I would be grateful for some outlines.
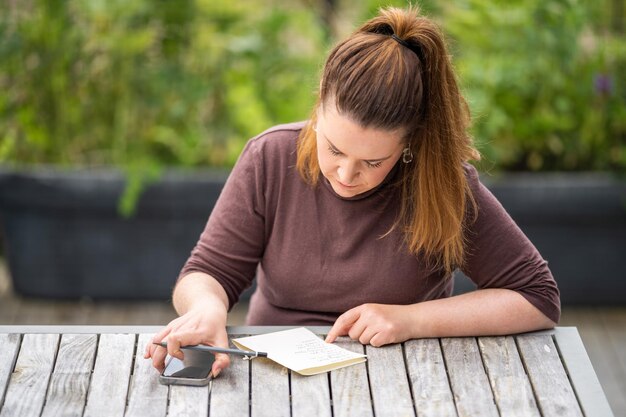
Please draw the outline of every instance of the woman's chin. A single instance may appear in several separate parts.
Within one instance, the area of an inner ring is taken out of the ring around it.
[[[364,191],[362,186],[347,186],[340,183],[336,181],[331,181],[331,185],[336,194],[342,197],[346,197],[347,198],[356,196]]]

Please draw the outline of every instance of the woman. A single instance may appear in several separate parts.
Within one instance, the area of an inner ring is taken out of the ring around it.
[[[468,134],[469,113],[454,76],[442,34],[431,21],[419,15],[417,9],[388,9],[382,11],[330,52],[321,80],[318,103],[309,122],[274,127],[248,142],[228,180],[199,241],[180,274],[172,299],[180,316],[153,338],[155,342],[167,341],[168,349],[151,345],[144,354],[161,370],[166,353],[181,358],[180,346],[198,344],[227,347],[226,315],[256,275],[259,286],[251,299],[247,325],[332,325],[327,342],[343,334],[373,347],[423,337],[508,334],[553,327],[560,316],[559,292],[545,261],[478,178],[475,169],[466,162],[479,157]],[[458,267],[478,285],[475,292],[452,297],[451,272]],[[227,355],[218,355],[212,368],[215,376],[230,363]]]

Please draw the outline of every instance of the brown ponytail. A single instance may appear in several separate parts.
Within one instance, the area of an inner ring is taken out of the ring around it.
[[[461,163],[480,158],[467,131],[470,124],[469,109],[459,90],[442,32],[432,21],[420,15],[416,6],[406,9],[386,8],[331,51],[324,68],[317,107],[332,98],[338,111],[365,127],[393,130],[402,127],[408,132],[405,139],[415,157],[412,163],[402,165],[402,198],[399,216],[392,230],[399,226],[403,229],[409,250],[416,255],[422,255],[436,267],[442,267],[448,272],[463,264],[465,251],[464,234],[467,218],[468,204],[475,206]],[[303,130],[298,142],[297,168],[304,180],[313,185],[317,183],[320,173],[317,159],[315,134],[312,129],[315,123],[315,110],[312,119]]]

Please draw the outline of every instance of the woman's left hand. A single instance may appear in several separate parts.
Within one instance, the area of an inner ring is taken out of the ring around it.
[[[363,344],[369,344],[376,347],[392,343],[399,343],[412,338],[412,330],[415,326],[415,316],[410,305],[363,304],[345,312],[335,322],[327,336],[325,341],[332,344],[338,336],[348,335],[351,339],[356,340]]]

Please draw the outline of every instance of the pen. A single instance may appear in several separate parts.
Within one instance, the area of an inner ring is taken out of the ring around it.
[[[218,353],[233,354],[243,356],[248,358],[261,357],[266,357],[269,355],[265,352],[245,351],[244,350],[223,348],[211,346],[201,345],[192,345],[188,346],[181,346],[181,349],[187,349],[214,353]],[[161,342],[159,343],[153,343],[155,344],[167,348],[167,342]]]

